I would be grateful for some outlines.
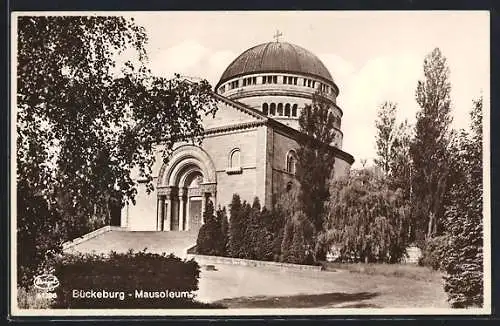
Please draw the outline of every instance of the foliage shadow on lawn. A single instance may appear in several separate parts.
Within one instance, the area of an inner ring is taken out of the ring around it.
[[[333,305],[341,304],[347,302],[356,302],[354,306],[365,303],[359,303],[359,301],[371,299],[379,295],[379,293],[373,292],[344,293],[340,292],[335,292],[333,293],[311,294],[305,294],[286,296],[260,296],[242,297],[228,298],[217,301],[213,303],[223,305],[229,308],[312,308],[329,307]]]

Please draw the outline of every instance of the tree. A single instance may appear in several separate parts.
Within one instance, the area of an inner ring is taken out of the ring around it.
[[[221,226],[221,230],[223,237],[224,248],[222,256],[226,256],[228,255],[229,247],[229,223],[225,206],[221,209],[219,208],[217,212],[217,217],[220,221]]]
[[[474,102],[473,110],[471,112],[471,129],[469,133],[462,131],[453,146],[452,157],[453,182],[451,186],[449,203],[446,207],[445,214],[445,234],[448,238],[444,260],[442,265],[447,273],[445,277],[445,290],[448,294],[448,299],[453,307],[483,306],[483,193],[482,142],[482,98]]]
[[[249,232],[252,228],[248,225],[253,220],[255,220],[256,211],[258,211],[256,207],[252,207],[247,201],[243,201],[241,210],[240,215],[240,226],[241,236],[239,241],[240,245],[238,255],[237,253],[237,258],[252,259],[252,253],[253,249],[252,246],[253,240]],[[258,204],[258,209],[260,209],[260,204]]]
[[[229,224],[229,253],[230,257],[271,261],[274,260],[279,261],[283,233],[284,221],[284,214],[277,209],[269,212],[265,207],[261,208],[259,198],[255,197],[252,205],[244,201],[242,204],[238,195],[234,193],[230,209],[231,218]]]
[[[325,224],[325,230],[319,237],[318,242],[324,245],[327,250],[334,245],[339,248],[341,261],[368,262],[381,262],[394,263],[399,262],[405,253],[408,240],[409,204],[404,200],[402,190],[391,190],[387,181],[385,175],[378,175],[371,170],[365,169],[353,172],[351,176],[336,180],[331,185],[330,191],[331,195],[329,203],[329,214]]]
[[[297,178],[300,183],[300,189],[298,196],[300,203],[301,209],[305,215],[311,222],[315,228],[315,232],[322,230],[324,217],[324,205],[329,196],[328,189],[328,181],[330,180],[334,166],[335,156],[330,144],[334,142],[336,136],[335,121],[335,117],[331,110],[332,104],[326,100],[320,92],[313,96],[312,104],[304,107],[299,117],[299,123],[300,131],[308,136],[303,139],[300,143],[300,147],[297,152],[298,159]]]
[[[395,160],[396,153],[395,148],[397,141],[396,116],[397,105],[391,102],[386,102],[378,108],[377,115],[377,119],[375,122],[377,130],[376,142],[377,148],[377,157],[374,161],[376,165],[380,167],[385,174],[388,175],[392,172],[392,166]]]
[[[274,224],[280,223],[274,219],[279,217],[278,216],[274,216],[272,211],[267,210],[264,206],[259,215],[258,225],[258,229],[256,233],[255,240],[256,238],[255,245],[256,256],[260,260],[269,261],[273,261],[279,257],[279,251],[275,253],[276,239],[282,231],[281,227],[275,230]]]
[[[229,207],[230,211],[229,230],[229,255],[232,257],[238,258],[240,254],[243,239],[245,232],[245,222],[243,219],[243,206],[240,198],[238,194],[233,194],[232,201]]]
[[[265,221],[266,225],[270,226],[270,231],[272,235],[272,260],[276,261],[280,261],[282,243],[284,234],[285,222],[285,213],[281,210],[276,208],[271,211],[263,211],[262,214]]]
[[[198,234],[196,246],[196,250],[198,254],[208,255],[223,256],[225,251],[225,234],[223,233],[222,220],[222,213],[217,212],[217,215],[214,215],[214,210],[212,201],[209,200],[206,205],[205,211],[203,215],[205,223],[201,227]]]
[[[400,188],[404,191],[406,199],[410,199],[411,185],[411,174],[412,164],[410,155],[411,131],[407,119],[398,124],[396,119],[397,105],[391,102],[386,102],[378,108],[377,119],[375,122],[377,130],[376,142],[377,150],[377,157],[374,161],[377,166],[383,171],[388,178],[389,182],[394,189]]]
[[[450,111],[451,103],[450,96],[451,86],[449,80],[449,70],[446,59],[437,47],[424,59],[424,79],[418,82],[416,93],[416,99],[421,109],[417,114],[414,140],[410,147],[410,152],[414,167],[412,177],[412,189],[414,197],[412,201],[414,203],[413,212],[415,216],[419,238],[425,237],[429,238],[442,232],[443,200],[448,188],[448,166],[449,156],[448,152],[449,138],[449,126],[451,122]]]
[[[282,261],[284,262],[296,264],[310,264],[314,263],[313,246],[309,239],[311,239],[314,227],[302,211],[297,211],[292,217],[288,219],[285,225],[282,245],[281,249],[282,255]]]
[[[57,230],[48,226],[42,231],[39,225],[28,231],[25,226],[20,226],[17,233],[28,232],[34,237],[17,237],[21,241],[30,239],[31,243],[18,243],[21,248],[35,247],[50,238],[50,244],[44,247],[60,250],[61,243],[73,235],[88,231],[88,220],[97,218],[97,224],[109,223],[110,203],[134,201],[136,186],[131,173],[135,168],[140,177],[146,178],[148,189],[152,189],[151,167],[154,162],[153,148],[160,142],[164,145],[165,159],[176,142],[201,140],[203,132],[201,121],[202,115],[216,112],[208,82],[190,83],[178,77],[171,80],[153,77],[146,67],[147,60],[145,46],[147,39],[144,29],[121,17],[85,16],[18,16],[17,55],[17,173],[18,219],[27,225],[35,225],[41,220],[57,218]],[[125,50],[132,50],[137,56],[121,66],[116,63]],[[36,215],[40,205],[45,205],[52,217]],[[42,238],[42,233],[54,233],[55,237]],[[45,204],[32,202],[33,197],[39,197]]]
[[[404,193],[404,198],[411,201],[412,185],[412,169],[413,163],[410,154],[410,147],[412,140],[411,128],[406,119],[397,127],[397,134],[394,148],[395,152],[395,156],[391,166],[391,178],[390,182],[392,183],[393,189],[402,189]]]

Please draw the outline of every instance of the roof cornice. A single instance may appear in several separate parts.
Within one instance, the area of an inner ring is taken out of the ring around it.
[[[248,122],[237,124],[229,125],[218,127],[207,129],[204,130],[203,135],[209,135],[223,133],[232,131],[236,130],[240,130],[252,128],[262,126],[266,124],[266,122],[264,121],[251,121],[253,122]]]
[[[263,114],[263,113],[237,101],[232,100],[219,94],[212,92],[212,94],[215,98],[232,106],[239,110],[247,113],[259,119],[260,121],[251,122],[238,124],[215,128],[205,130],[205,133],[210,134],[220,133],[232,130],[242,129],[262,125],[266,125],[277,129],[296,140],[299,141],[308,139],[320,143],[320,141],[299,131]],[[354,157],[350,154],[336,147],[329,145],[329,148],[335,152],[336,156],[341,158],[352,165],[354,162]]]
[[[240,102],[232,100],[217,93],[212,91],[211,94],[214,98],[223,102],[241,111],[261,120],[266,120],[270,118],[261,112],[250,107]]]
[[[299,142],[306,140],[311,140],[315,143],[323,145],[323,143],[315,138],[308,135],[286,125],[276,120],[270,118],[265,124],[269,126],[284,133],[286,135],[294,139]],[[341,158],[347,162],[352,165],[355,161],[352,155],[334,146],[329,145],[328,148],[334,152],[335,156]]]

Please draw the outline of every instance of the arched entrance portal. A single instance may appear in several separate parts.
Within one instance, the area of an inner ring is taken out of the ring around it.
[[[158,209],[157,230],[168,231],[197,231],[203,223],[203,214],[207,200],[211,200],[215,206],[216,200],[216,190],[215,169],[209,156],[200,148],[195,146],[187,145],[182,146],[175,150],[168,164],[164,164],[161,169],[158,180]]]

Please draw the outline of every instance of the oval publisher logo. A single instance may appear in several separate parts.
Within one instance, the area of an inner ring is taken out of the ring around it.
[[[36,276],[34,280],[34,286],[38,289],[46,291],[52,291],[59,286],[59,281],[56,276],[49,274],[44,274],[42,275]]]

